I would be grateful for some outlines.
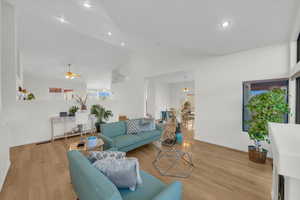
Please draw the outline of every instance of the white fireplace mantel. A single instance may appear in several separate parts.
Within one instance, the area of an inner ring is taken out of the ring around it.
[[[283,175],[285,178],[285,200],[299,200],[300,198],[300,144],[300,125],[292,124],[287,124],[269,123],[269,129],[272,147],[273,155],[273,200],[278,200],[277,188],[278,180],[278,175]]]

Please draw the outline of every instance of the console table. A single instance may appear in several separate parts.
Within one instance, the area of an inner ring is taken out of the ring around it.
[[[50,117],[51,131],[51,139],[52,143],[55,139],[65,138],[79,135],[81,134],[77,132],[73,132],[75,133],[69,131],[69,132],[66,131],[66,127],[67,123],[74,123],[74,128],[76,127],[75,122],[75,116],[67,116],[63,117],[57,116],[52,116],[54,117]],[[95,124],[96,119],[94,115],[90,115],[89,117],[90,125],[90,129],[87,131],[91,132],[95,132],[96,130],[94,123]],[[59,135],[55,135],[54,127],[58,124],[63,124],[63,134]]]

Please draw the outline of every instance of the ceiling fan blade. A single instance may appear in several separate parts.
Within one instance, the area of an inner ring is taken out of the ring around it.
[[[76,77],[80,77],[82,75],[74,73],[73,72],[73,76]]]

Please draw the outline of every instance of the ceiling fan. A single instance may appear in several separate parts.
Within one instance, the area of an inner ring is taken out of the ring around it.
[[[81,75],[73,72],[72,73],[70,67],[71,69],[71,64],[68,64],[67,68],[67,72],[65,73],[65,77],[66,79],[70,79],[79,78],[80,76]]]

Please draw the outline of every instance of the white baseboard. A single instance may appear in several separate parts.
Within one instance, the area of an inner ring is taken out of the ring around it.
[[[195,136],[194,139],[200,141],[200,142],[204,142],[209,144],[216,145],[221,147],[228,148],[234,150],[240,151],[242,152],[246,152],[246,150],[232,147],[232,146],[222,144],[214,143],[213,142],[201,139],[200,138],[200,137]]]
[[[6,166],[3,170],[3,173],[1,173],[0,182],[0,191],[1,191],[5,180],[11,164],[10,161],[8,161]]]

